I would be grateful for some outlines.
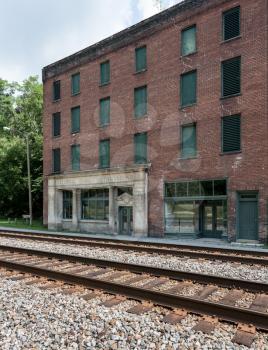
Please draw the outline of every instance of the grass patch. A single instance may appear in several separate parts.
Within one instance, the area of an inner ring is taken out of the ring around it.
[[[0,226],[6,227],[9,228],[28,229],[39,230],[46,230],[47,232],[47,228],[44,226],[43,225],[41,220],[33,220],[33,222],[31,226],[28,224],[30,223],[22,219],[13,219],[15,218],[10,219],[4,218],[0,218]]]

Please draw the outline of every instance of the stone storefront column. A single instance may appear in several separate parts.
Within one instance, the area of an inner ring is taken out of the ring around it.
[[[147,201],[148,201],[147,187],[146,182],[144,183],[137,183],[134,185],[133,192],[133,235],[137,237],[143,237],[148,236],[148,205]]]
[[[74,189],[72,191],[72,230],[77,231],[78,229],[78,214],[77,197],[77,191],[78,190]]]
[[[113,186],[109,187],[109,229],[110,233],[115,234],[117,230],[116,231],[115,218],[115,212],[116,208],[115,199],[115,187],[111,187]]]

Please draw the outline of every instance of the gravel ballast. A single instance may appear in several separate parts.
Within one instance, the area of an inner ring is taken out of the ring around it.
[[[156,349],[160,350],[209,349],[218,350],[249,349],[231,342],[236,330],[236,326],[225,323],[219,323],[213,333],[209,335],[191,330],[201,318],[198,316],[188,315],[181,324],[171,325],[163,323],[162,318],[169,311],[159,307],[155,307],[148,313],[140,316],[125,312],[137,302],[128,300],[112,308],[107,308],[98,304],[107,299],[107,295],[101,295],[90,301],[83,300],[78,294],[64,295],[59,288],[43,290],[34,285],[26,285],[21,281],[12,281],[1,277],[0,282],[0,346],[1,350],[40,349],[70,350],[81,349],[118,349],[122,350],[135,349],[139,350]],[[268,334],[258,332],[251,349],[258,350],[264,350],[268,348]]]
[[[242,279],[268,283],[268,267],[257,265],[250,265],[228,262],[223,262],[219,260],[212,261],[201,259],[196,259],[185,257],[179,257],[173,256],[126,251],[120,250],[81,246],[69,244],[30,241],[25,239],[18,240],[13,238],[0,238],[0,244],[3,245],[55,252],[59,253],[75,255],[92,258],[103,259],[121,262],[152,266],[162,268],[214,275],[238,279]]]

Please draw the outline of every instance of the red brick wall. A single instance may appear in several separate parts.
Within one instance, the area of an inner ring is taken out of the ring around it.
[[[53,104],[51,100],[53,78],[44,83],[44,100],[45,104],[44,121],[44,177],[51,173],[51,148],[61,147],[62,157],[62,171],[70,171],[70,145],[77,143],[81,145],[81,170],[98,168],[98,145],[100,139],[111,138],[111,166],[133,164],[133,133],[148,131],[149,159],[152,165],[149,171],[149,234],[162,235],[164,230],[163,211],[163,181],[186,179],[210,179],[227,177],[229,193],[228,206],[229,235],[235,237],[236,212],[236,190],[259,190],[260,202],[259,212],[260,222],[260,238],[264,239],[266,232],[268,188],[268,149],[267,78],[267,0],[233,0],[216,2],[222,4],[190,17],[191,11],[187,11],[163,29],[133,44],[113,52],[94,61],[55,77],[54,80],[61,80],[62,100]],[[242,92],[240,96],[221,100],[221,61],[237,56],[242,56]],[[242,123],[242,152],[237,154],[221,155],[221,116],[241,113]],[[179,126],[191,122],[197,122],[197,136],[198,158],[190,160],[180,160],[179,146],[180,138]],[[180,74],[197,68],[197,105],[182,109],[179,105],[179,80]],[[237,5],[241,5],[241,37],[228,42],[222,43],[221,28],[222,12]],[[197,24],[197,53],[184,58],[180,57],[180,30],[192,24]],[[148,117],[138,120],[133,118],[134,88],[143,85],[148,85]],[[99,128],[98,106],[100,98],[111,96],[111,125],[104,129]],[[134,74],[134,48],[147,44],[148,71],[140,74]],[[70,109],[77,105],[81,105],[81,132],[73,137],[70,133]],[[111,84],[99,88],[99,64],[107,59],[111,61]],[[62,115],[62,133],[60,138],[52,139],[51,114],[59,111]],[[71,98],[70,76],[78,70],[81,75],[81,94]],[[46,190],[45,188],[44,217],[46,223],[47,209]]]

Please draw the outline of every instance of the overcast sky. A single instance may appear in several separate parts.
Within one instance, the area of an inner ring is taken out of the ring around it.
[[[31,75],[41,75],[42,67],[84,48],[158,12],[157,0],[7,0],[0,0],[0,78],[12,81],[21,81]],[[163,7],[170,7],[182,0],[162,0]]]

